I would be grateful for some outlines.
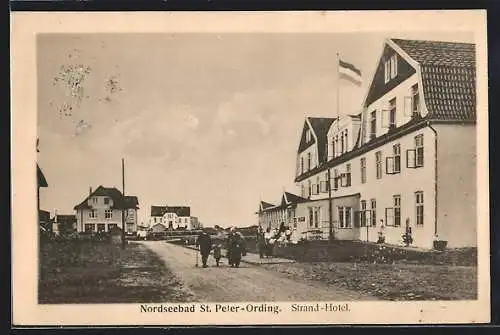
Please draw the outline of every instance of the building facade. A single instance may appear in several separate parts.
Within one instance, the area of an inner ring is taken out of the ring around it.
[[[191,217],[191,210],[189,206],[151,206],[151,213],[149,221],[150,227],[156,224],[162,224],[169,230],[184,229],[189,230],[198,229],[198,217]]]
[[[129,234],[135,234],[137,231],[137,222],[138,198],[134,196],[124,196],[117,188],[108,188],[101,185],[95,191],[89,190],[89,195],[79,204],[74,207],[76,211],[77,227],[77,232],[108,232],[113,228],[122,228],[122,225],[125,224],[125,232]]]
[[[385,44],[360,113],[336,118],[306,118],[298,151],[295,181],[301,197],[308,199],[297,206],[296,214],[304,230],[314,227],[323,231],[323,237],[331,230],[335,239],[377,241],[379,232],[383,232],[386,243],[401,244],[403,234],[410,228],[415,247],[432,248],[435,238],[447,241],[449,247],[476,246],[476,143],[475,48],[474,44],[390,39]]]

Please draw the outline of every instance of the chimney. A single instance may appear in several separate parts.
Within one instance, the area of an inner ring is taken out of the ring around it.
[[[92,187],[89,187],[89,195],[93,194],[92,193]]]

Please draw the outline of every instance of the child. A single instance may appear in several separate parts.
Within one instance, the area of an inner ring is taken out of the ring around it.
[[[217,244],[213,246],[213,249],[214,257],[216,261],[216,265],[218,268],[220,260],[222,255],[221,254],[221,245],[219,244]]]

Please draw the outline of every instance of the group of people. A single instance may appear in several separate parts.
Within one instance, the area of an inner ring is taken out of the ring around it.
[[[232,227],[225,240],[226,248],[227,251],[226,256],[228,260],[228,264],[232,267],[239,267],[242,258],[246,253],[246,243],[241,233],[236,231],[234,227]],[[213,244],[211,236],[207,232],[203,231],[198,237],[196,241],[196,245],[199,249],[203,266],[204,268],[208,267],[207,262],[211,251],[213,250],[213,256],[216,262],[217,268],[220,264],[220,260],[222,257],[222,244],[218,243]]]
[[[286,243],[290,241],[292,233],[289,227],[288,227],[282,222],[279,228],[275,228],[273,231],[269,226],[265,232],[261,226],[258,227],[257,240],[258,242],[259,256],[261,259],[265,257],[274,257],[274,249],[277,244],[282,243]]]

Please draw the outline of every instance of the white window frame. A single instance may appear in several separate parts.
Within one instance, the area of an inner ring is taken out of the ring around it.
[[[382,151],[378,150],[380,151],[375,152],[375,160],[376,170],[375,168],[376,174],[376,179],[382,179],[382,173],[383,169],[382,164]]]
[[[393,199],[394,217],[394,226],[396,227],[400,227],[401,225],[401,195],[397,194],[399,195],[393,195]],[[399,221],[397,224],[396,219],[396,209],[399,209]]]
[[[418,167],[423,167],[424,165],[424,135],[422,134],[418,134],[420,135],[416,135],[414,139],[415,143],[415,149],[416,153],[415,158],[415,166]]]
[[[388,117],[388,126],[389,130],[396,128],[397,120],[397,100],[395,96],[393,99],[389,100]],[[391,120],[391,116],[393,115],[394,116],[393,120]]]
[[[110,198],[109,197],[105,197],[103,200],[103,201],[105,205],[109,205],[110,203]]]
[[[113,217],[113,210],[111,209],[105,209],[105,219],[112,219]]]
[[[384,83],[388,83],[390,79],[390,61],[389,59],[384,62]]]
[[[96,217],[97,219],[97,210],[95,209],[91,209],[89,212],[89,218],[95,219]]]
[[[420,227],[424,226],[425,207],[424,206],[424,192],[422,191],[416,191],[415,194],[415,224]],[[421,215],[419,215],[419,210],[421,207]],[[418,219],[421,218],[421,220]]]
[[[373,110],[370,114],[370,134],[369,139],[372,140],[376,138],[377,128],[377,110]]]
[[[419,87],[417,82],[416,84],[412,85],[411,90],[411,115],[413,116],[420,115],[420,100]]]
[[[370,208],[371,216],[370,214],[371,226],[374,227],[375,227],[377,223],[376,222],[377,215],[376,214],[376,207],[377,209],[376,199],[371,199],[370,202]]]
[[[393,79],[397,77],[398,72],[398,68],[397,64],[398,58],[396,53],[395,53],[391,56],[390,61],[390,79]]]

